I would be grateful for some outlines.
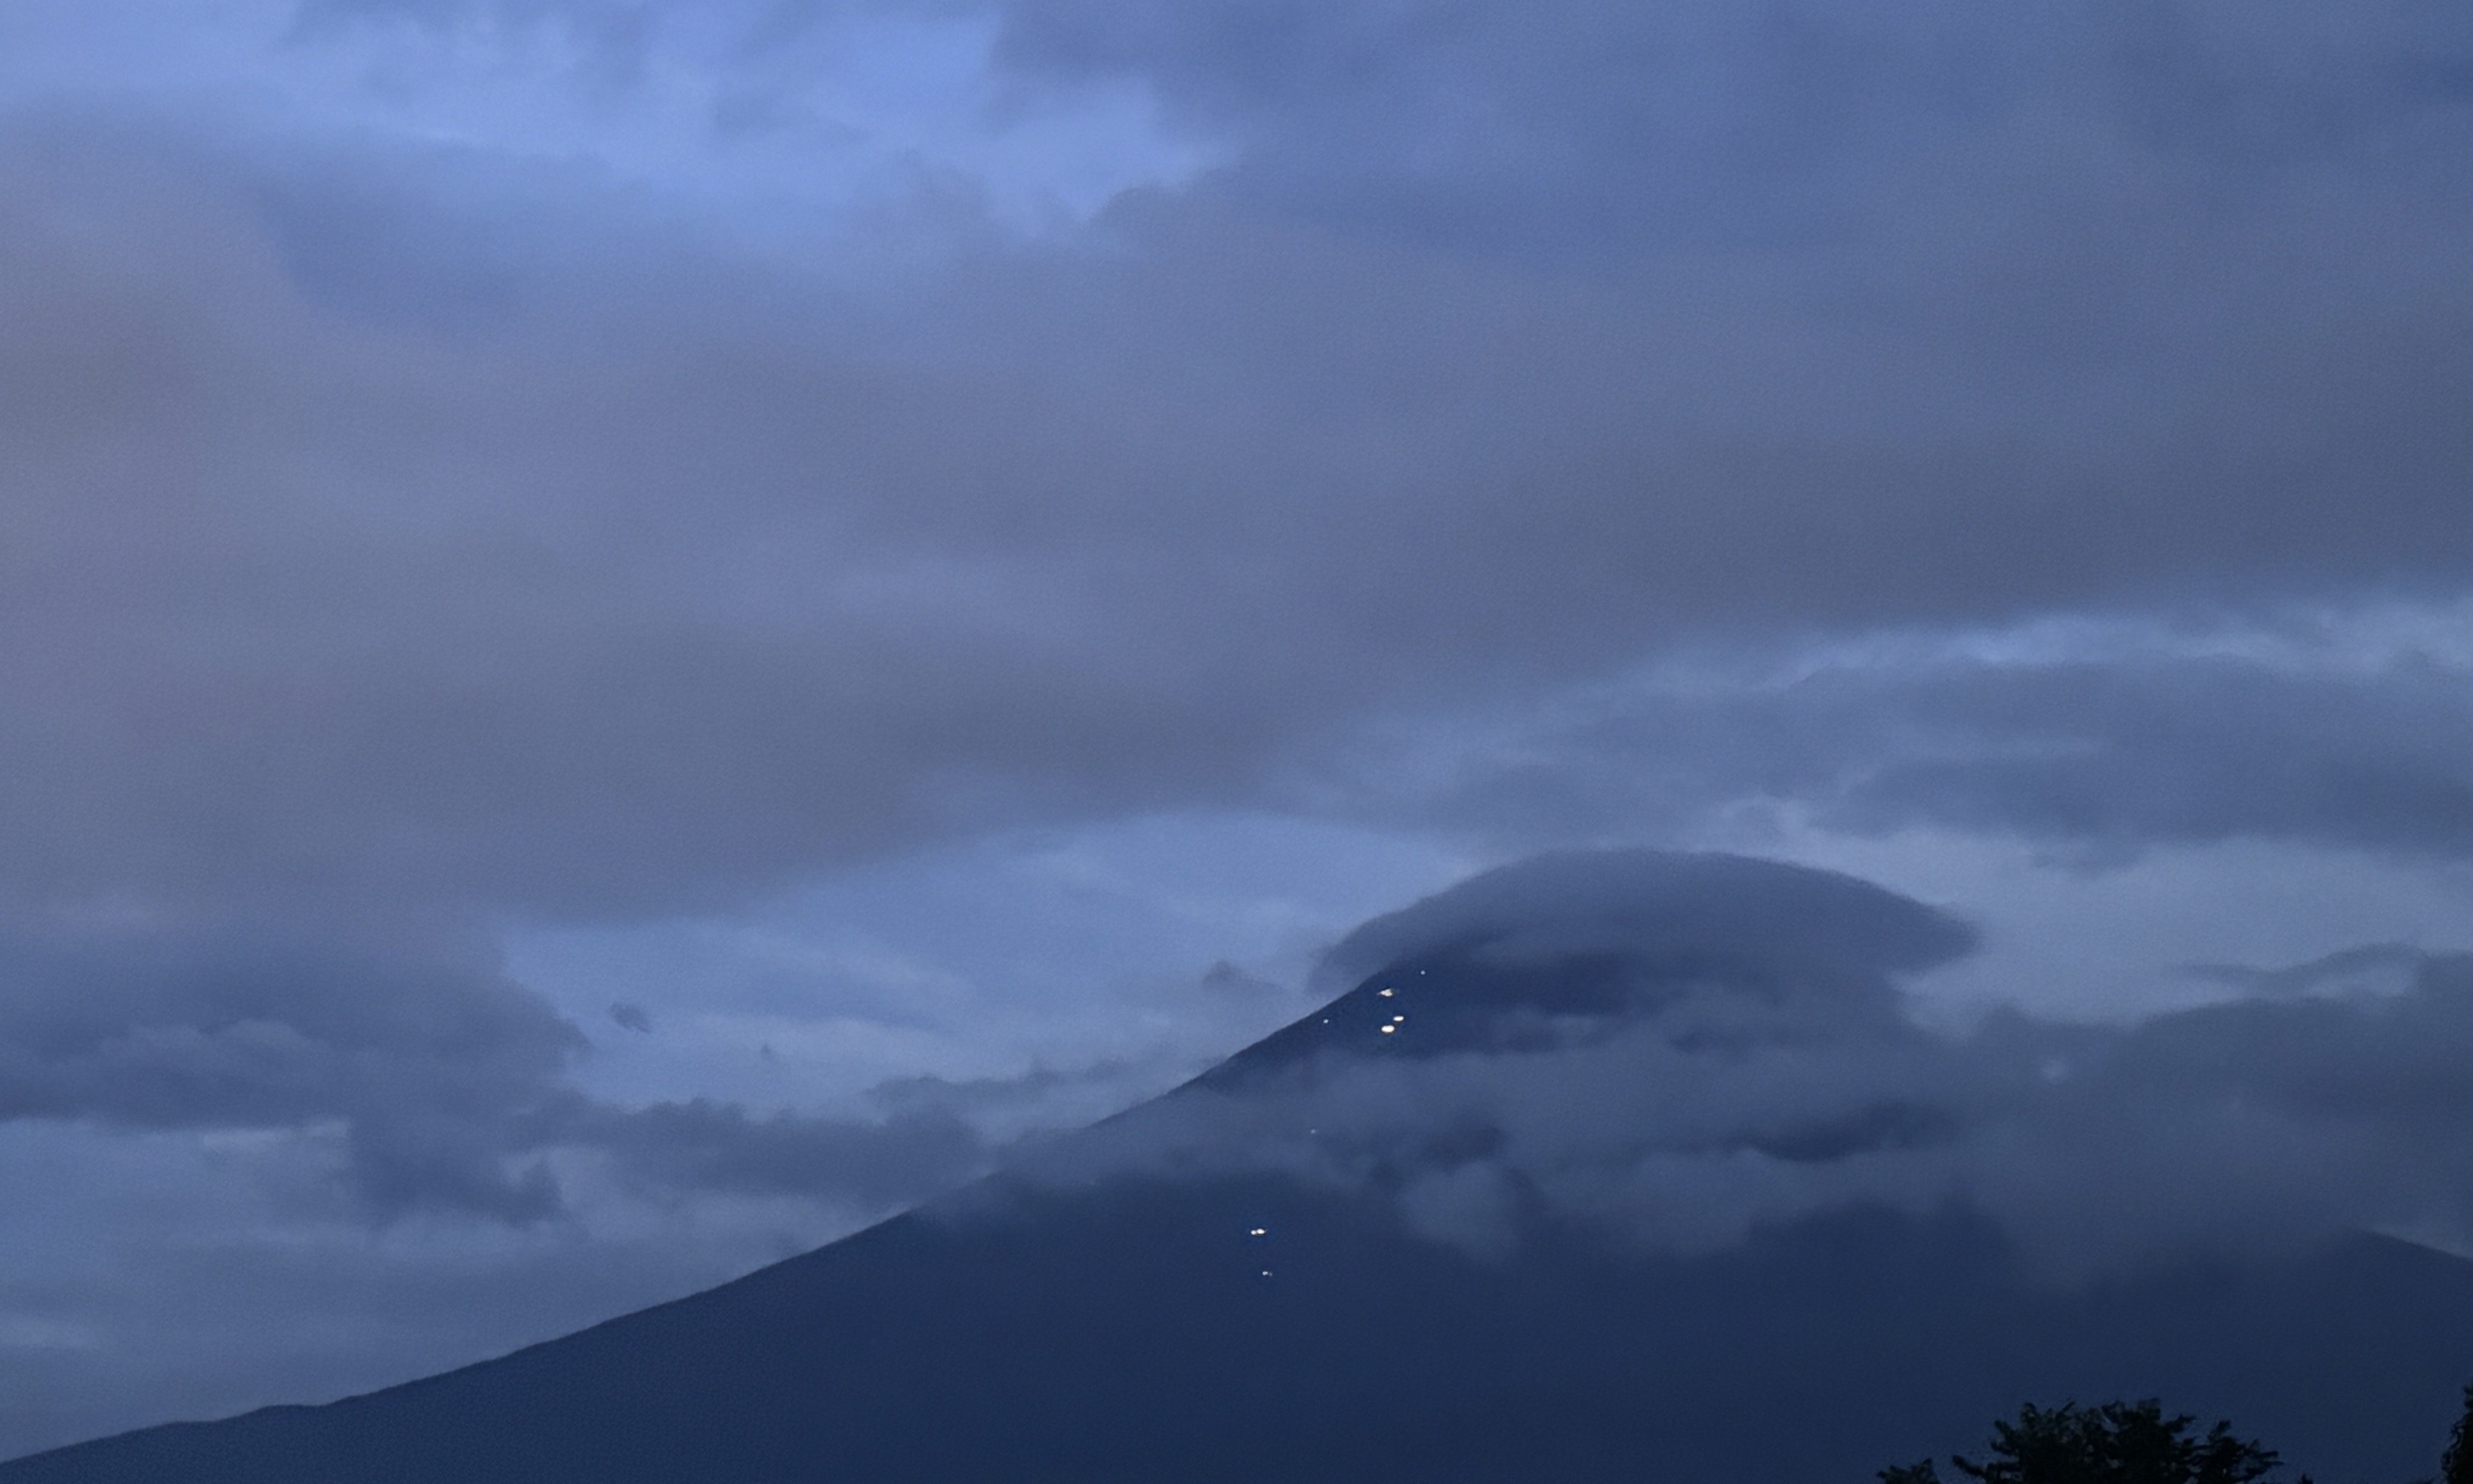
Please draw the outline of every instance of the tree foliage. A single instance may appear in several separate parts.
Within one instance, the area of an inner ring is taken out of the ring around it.
[[[2440,1475],[2436,1484],[2473,1484],[2473,1383],[2464,1387],[2464,1405],[2440,1462]]]
[[[2156,1400],[2082,1408],[2072,1402],[2051,1409],[2026,1404],[2014,1421],[1996,1421],[1987,1458],[1981,1461],[1955,1455],[1950,1461],[1963,1475],[1985,1484],[2254,1484],[2279,1468],[2278,1454],[2257,1443],[2233,1436],[2228,1423],[2219,1422],[2203,1435],[2194,1434],[2195,1417],[2166,1415]],[[1930,1460],[1880,1472],[1880,1484],[1941,1484],[1935,1465]],[[2461,1484],[2452,1474],[2446,1484]]]

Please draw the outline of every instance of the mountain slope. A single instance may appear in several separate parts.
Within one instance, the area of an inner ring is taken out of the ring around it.
[[[1650,1481],[1774,1484],[1865,1478],[1882,1464],[1972,1444],[1984,1421],[2025,1400],[2148,1396],[2238,1422],[2331,1483],[2398,1480],[2425,1467],[2473,1364],[2473,1264],[2388,1237],[2340,1234],[2236,1256],[2197,1249],[2056,1281],[2013,1233],[1958,1198],[1921,1207],[1856,1197],[1752,1223],[1731,1240],[1655,1242],[1619,1224],[1579,1219],[1509,1153],[1519,1120],[1412,1099],[1406,1143],[1363,1132],[1402,1122],[1383,1098],[1548,1055],[1556,1068],[1593,1067],[1641,1030],[1751,1077],[1761,1049],[1897,1034],[1873,1017],[1891,972],[1957,948],[1950,924],[1855,882],[1749,864],[1658,858],[1605,905],[1511,952],[1501,925],[1381,945],[1380,969],[1323,1010],[1168,1096],[1046,1150],[1011,1174],[726,1286],[491,1362],[336,1404],[151,1429],[0,1465],[0,1484],[588,1484],[937,1481]],[[1839,1169],[1948,1141],[1964,1116],[1862,1093],[1851,1117],[1766,1117],[1728,1158],[1785,1172]],[[1825,962],[1765,924],[1694,938],[1713,878],[1725,900],[1751,892],[1808,926],[1841,908],[1854,916],[1814,939],[1870,945]],[[1509,1202],[1481,1220],[1439,1220],[1418,1190],[1481,1167]],[[1566,1079],[1570,1102],[1604,1103],[1592,1083]]]
[[[153,1429],[0,1467],[5,1481],[308,1481],[1135,1479],[1861,1479],[1879,1463],[1969,1441],[1982,1420],[2027,1397],[2148,1395],[2236,1416],[2333,1477],[2402,1478],[2447,1421],[2452,1378],[2473,1372],[2473,1265],[2370,1237],[2254,1277],[2183,1271],[2064,1299],[2036,1294],[1981,1228],[1861,1215],[1817,1221],[1717,1257],[1626,1262],[1601,1252],[1531,1253],[1516,1263],[1483,1262],[1389,1230],[1345,1201],[1233,1185],[1131,1186],[1032,1207],[983,1225],[912,1216],[703,1295],[469,1370],[324,1407],[273,1409],[223,1424]],[[1275,1277],[1262,1280],[1245,1222],[1279,1224]]]

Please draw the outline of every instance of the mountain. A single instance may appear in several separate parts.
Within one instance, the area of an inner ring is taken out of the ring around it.
[[[1965,1185],[1917,1187],[1912,1173],[1965,1170],[1958,1154],[2087,1037],[1985,1037],[1945,1052],[1970,1067],[2029,1055],[2033,1072],[1978,1086],[1898,1012],[1894,977],[1965,950],[1961,925],[1851,878],[1727,857],[1632,855],[1554,860],[1481,881],[1363,930],[1333,957],[1357,981],[1328,1006],[1165,1097],[1043,1149],[994,1180],[730,1284],[483,1364],[341,1402],[147,1429],[0,1465],[0,1484],[635,1484],[923,1481],[1426,1481],[1817,1484],[1963,1446],[2020,1401],[2148,1396],[2240,1424],[2333,1484],[2424,1472],[2473,1369],[2473,1263],[2399,1239],[2331,1227],[2252,1243],[2052,1244]],[[1767,1198],[1730,1226],[1706,1214],[1741,1197],[1710,1172],[1751,1172]],[[1693,1079],[1763,1094],[1714,1108]],[[2097,1045],[2143,1067],[2150,1045]]]

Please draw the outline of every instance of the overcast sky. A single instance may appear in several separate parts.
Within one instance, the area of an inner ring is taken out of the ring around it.
[[[1503,861],[1568,846],[1714,847],[1853,873],[1972,926],[1976,949],[1900,967],[1905,1019],[1954,1045],[2012,1010],[2120,1029],[2264,995],[2432,995],[2473,926],[2473,12],[2455,3],[1734,0],[10,0],[0,14],[0,1453],[156,1420],[334,1396],[493,1352],[741,1272],[968,1178],[1015,1138],[1081,1123],[1172,1084],[1315,1004],[1317,957],[1357,924]]]

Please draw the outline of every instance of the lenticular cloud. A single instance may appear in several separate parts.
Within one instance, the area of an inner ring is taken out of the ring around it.
[[[1361,929],[1333,951],[1328,968],[1355,984],[1329,1007],[1207,1075],[1192,1092],[1138,1112],[1076,1157],[1132,1159],[1155,1170],[1266,1165],[1331,1185],[1389,1191],[1413,1230],[1483,1253],[1512,1249],[1529,1224],[1575,1221],[1664,1251],[1713,1252],[1766,1229],[1837,1210],[1886,1207],[1921,1216],[1960,1208],[1990,1218],[2054,1277],[2200,1254],[2287,1251],[2345,1231],[2378,1231],[2453,1247],[2473,1232],[2473,1091],[2449,1070],[2473,1058],[2473,959],[2381,949],[2393,972],[2367,981],[2340,962],[2235,980],[2258,992],[2126,1026],[2069,1024],[2003,1012],[1961,1033],[1928,1030],[1907,1015],[1897,981],[1968,952],[1970,929],[1930,907],[1844,875],[1732,856],[1625,852],[1548,856],[1488,874]]]

